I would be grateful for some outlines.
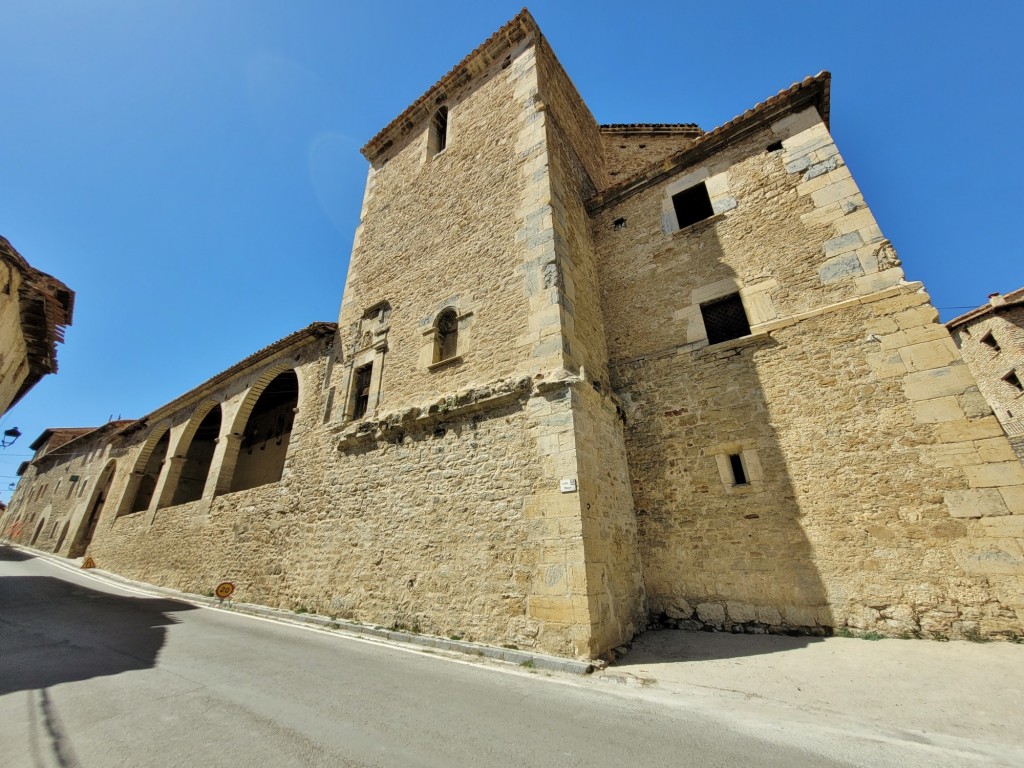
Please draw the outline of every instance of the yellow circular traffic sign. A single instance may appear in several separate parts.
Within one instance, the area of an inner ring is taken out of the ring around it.
[[[215,596],[222,600],[229,598],[233,593],[235,588],[233,584],[229,582],[222,582],[215,588]]]

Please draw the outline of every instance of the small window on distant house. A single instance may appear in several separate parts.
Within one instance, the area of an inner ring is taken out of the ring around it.
[[[700,306],[709,344],[714,344],[749,335],[751,330],[740,296],[736,293],[721,299]]]
[[[1001,349],[999,344],[991,332],[987,332],[980,338],[980,342],[997,352]]]
[[[431,120],[428,142],[429,153],[433,155],[441,152],[446,148],[447,142],[448,112],[448,107],[441,106],[434,114]]]
[[[438,316],[435,322],[436,333],[435,337],[434,356],[434,363],[442,362],[456,357],[458,353],[458,317],[454,308],[449,307],[443,310]]]
[[[1024,391],[1024,386],[1015,369],[1011,371],[1001,378],[1004,381],[1019,391]]]
[[[742,461],[741,455],[737,454],[730,454],[729,459],[732,472],[734,485],[746,485],[748,482]]]
[[[372,376],[372,364],[368,364],[357,369],[354,374],[353,393],[353,408],[352,419],[360,419],[367,413],[370,399],[370,391]]]
[[[673,195],[672,200],[677,219],[678,227],[681,229],[713,216],[713,209],[704,181],[696,185]]]

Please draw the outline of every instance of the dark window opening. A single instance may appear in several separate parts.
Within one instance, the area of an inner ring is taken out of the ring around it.
[[[370,396],[370,388],[372,376],[372,363],[359,368],[355,372],[355,380],[353,388],[353,419],[359,419],[366,415],[368,409]]]
[[[746,485],[748,482],[742,462],[741,456],[738,454],[730,454],[729,458],[733,476],[734,485]]]
[[[766,152],[770,152],[768,153],[779,151],[783,149],[783,145],[781,140],[772,143],[766,147]]]
[[[618,218],[613,221],[613,230],[620,230],[626,227],[626,218]]]
[[[201,421],[188,447],[171,503],[172,506],[187,503],[201,499],[204,491],[218,437],[220,432],[222,419],[221,408],[217,404]]]
[[[458,340],[458,318],[455,310],[450,307],[442,311],[438,316],[435,322],[436,331],[434,357],[435,363],[451,359],[457,356]]]
[[[713,216],[713,210],[705,183],[702,182],[677,194],[672,197],[673,206],[676,214],[678,226],[681,229]]]
[[[706,304],[702,304],[700,308],[708,338],[709,344],[714,344],[750,335],[751,330],[739,293]]]
[[[433,116],[431,122],[429,142],[431,154],[436,154],[443,151],[446,147],[447,143],[448,113],[448,107],[440,107]]]
[[[1003,381],[1011,385],[1019,391],[1024,391],[1024,385],[1022,383],[1015,370],[1012,370],[1002,377]]]
[[[293,369],[281,373],[271,381],[256,400],[245,426],[230,487],[231,492],[238,491],[280,481],[282,477],[299,395],[297,375]]]
[[[980,338],[980,342],[988,346],[995,351],[998,352],[1002,349],[999,344],[991,332],[989,332]]]

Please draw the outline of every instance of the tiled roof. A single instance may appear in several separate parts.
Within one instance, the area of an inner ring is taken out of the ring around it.
[[[812,105],[816,107],[827,127],[829,122],[830,72],[824,71],[794,84],[709,132],[699,136],[690,146],[663,160],[658,161],[635,175],[595,195],[587,204],[588,210],[593,214],[652,185],[670,178],[682,169],[701,161],[730,143],[743,138],[766,123],[783,115]]]
[[[1024,287],[1002,294],[1002,303],[993,304],[991,301],[957,317],[944,324],[950,329],[989,314],[1010,308],[1024,305]]]
[[[456,90],[462,88],[483,72],[515,44],[530,34],[541,35],[536,22],[525,7],[519,13],[469,54],[399,115],[367,142],[360,152],[372,163],[400,137],[410,132],[428,116],[434,104],[449,98]]]
[[[51,445],[43,455],[33,459],[33,463],[43,459],[59,456],[65,456],[76,453],[77,445],[93,437],[109,432],[116,433],[124,426],[133,423],[133,420],[113,420],[99,427],[59,429],[55,430],[45,430],[37,441],[41,440],[49,432],[61,433],[61,437],[67,437],[55,445]]]
[[[630,124],[601,124],[598,129],[603,133],[663,133],[702,134],[703,132],[696,123],[678,123],[674,124],[658,123],[634,123]]]
[[[202,393],[225,382],[246,369],[282,350],[286,349],[307,338],[319,338],[335,334],[338,324],[329,322],[315,322],[261,349],[195,387],[184,394],[137,420],[128,422],[127,426],[120,430],[120,434],[127,434],[148,424],[182,407]]]
[[[97,427],[79,427],[77,428],[47,428],[31,443],[30,449],[34,451],[38,450],[41,446],[49,440],[51,450],[62,445],[79,436],[95,430]]]

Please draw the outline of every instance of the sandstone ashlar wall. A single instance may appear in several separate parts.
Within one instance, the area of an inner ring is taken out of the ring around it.
[[[679,175],[617,201],[595,216],[593,228],[600,255],[613,388],[627,405],[627,448],[646,589],[652,615],[677,626],[824,632],[844,626],[889,633],[990,634],[1021,632],[1023,563],[1018,519],[1023,476],[1008,464],[1012,452],[921,286],[905,283],[894,252],[879,230],[831,138],[813,109],[778,120]],[[753,331],[750,336],[709,346],[700,304],[738,291]],[[716,211],[713,217],[679,231],[671,207],[671,194],[704,180]],[[749,482],[734,485],[728,456],[740,456]],[[621,216],[629,223],[624,231],[609,226]]]
[[[961,354],[977,380],[980,391],[990,405],[1008,437],[1019,459],[1024,463],[1024,392],[1006,377],[1013,372],[1019,381],[1024,382],[1024,305],[991,311],[952,329],[952,334],[960,349]],[[990,337],[989,344],[982,340]]]

